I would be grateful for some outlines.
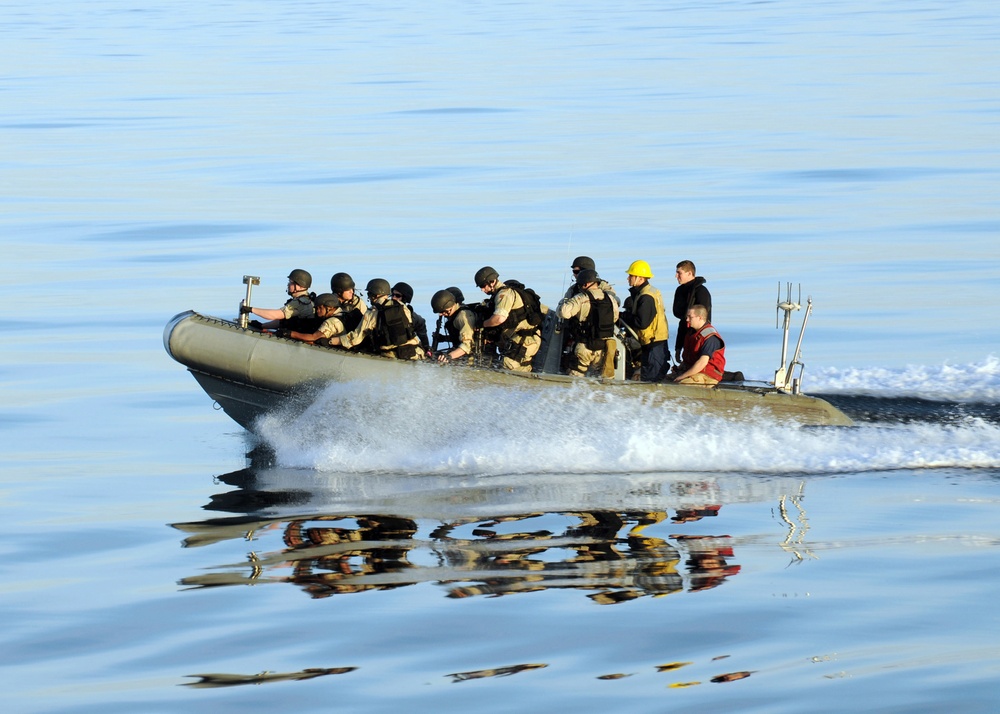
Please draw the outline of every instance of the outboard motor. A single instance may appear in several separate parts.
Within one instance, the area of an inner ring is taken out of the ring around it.
[[[641,367],[641,344],[634,329],[620,321],[615,337],[618,348],[618,357],[616,361],[616,370],[615,379],[631,379],[635,375],[640,373]]]

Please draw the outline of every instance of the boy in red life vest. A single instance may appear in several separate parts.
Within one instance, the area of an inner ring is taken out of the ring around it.
[[[693,305],[687,312],[688,334],[685,339],[682,362],[674,379],[676,383],[713,386],[722,379],[725,366],[725,345],[717,330],[707,321],[708,309],[702,305]]]

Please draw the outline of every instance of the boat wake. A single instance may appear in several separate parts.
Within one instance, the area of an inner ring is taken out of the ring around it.
[[[866,370],[870,382],[851,391],[850,382],[858,382],[861,371],[838,374],[829,371],[817,381],[830,398],[860,423],[856,428],[824,427],[801,428],[793,424],[778,424],[760,415],[738,422],[698,413],[681,405],[659,406],[589,389],[584,383],[564,390],[516,390],[498,385],[470,389],[448,377],[448,370],[429,370],[404,385],[363,382],[331,384],[304,411],[271,413],[255,429],[279,466],[342,473],[396,473],[456,475],[693,472],[732,472],[800,475],[938,468],[1000,468],[1000,401],[935,401],[915,396],[930,379],[908,386],[902,378],[879,392],[874,370]],[[1000,394],[1000,378],[993,374],[988,388]],[[995,360],[989,368],[1000,373]]]
[[[845,394],[883,398],[917,398],[933,401],[961,403],[1000,403],[1000,358],[990,355],[980,363],[946,364],[938,366],[911,365],[901,369],[891,369],[874,367],[841,369],[833,368],[810,370],[807,376],[809,394]]]
[[[897,370],[878,368],[824,369],[809,378],[810,393],[831,402],[856,421],[869,423],[918,422],[957,424],[973,417],[994,424],[1000,424],[1000,358],[990,356],[980,363],[932,367],[921,365],[913,365]]]

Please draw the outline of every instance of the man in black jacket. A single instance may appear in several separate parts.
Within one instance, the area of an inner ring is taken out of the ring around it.
[[[689,260],[684,260],[677,264],[676,275],[678,286],[675,291],[672,310],[673,314],[679,321],[675,342],[675,361],[679,364],[682,358],[682,351],[689,328],[687,322],[687,311],[696,304],[704,306],[708,310],[707,321],[711,323],[712,315],[712,307],[710,291],[705,287],[706,279],[702,277],[696,277],[696,268],[693,262]]]

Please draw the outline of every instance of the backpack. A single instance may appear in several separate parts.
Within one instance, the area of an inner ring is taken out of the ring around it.
[[[376,325],[372,333],[372,339],[377,349],[400,346],[412,339],[416,334],[412,321],[407,314],[407,308],[395,301],[389,301],[385,304],[378,304],[373,307],[377,310]]]
[[[541,309],[541,302],[539,297],[533,289],[525,287],[525,285],[519,281],[515,280],[505,280],[503,284],[514,289],[521,298],[524,306],[524,314],[521,319],[525,320],[533,327],[537,327],[541,325],[543,320],[543,315]]]

